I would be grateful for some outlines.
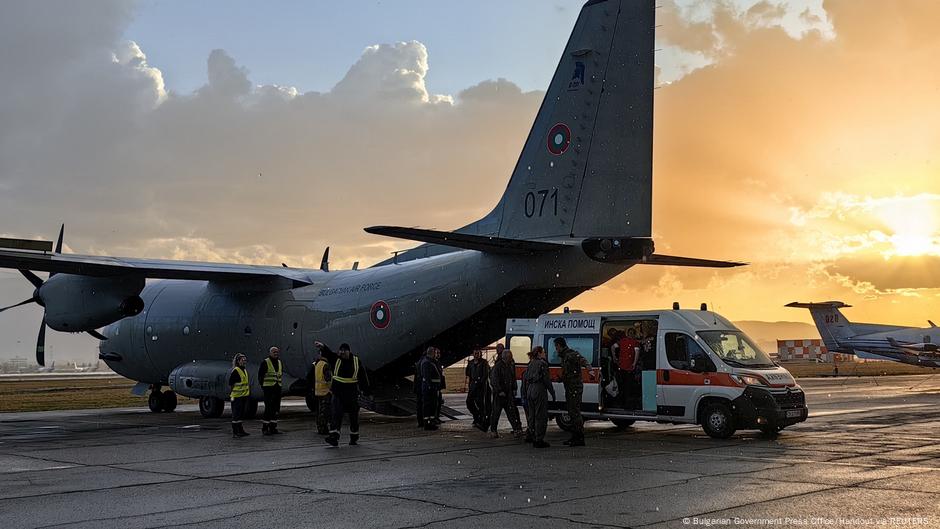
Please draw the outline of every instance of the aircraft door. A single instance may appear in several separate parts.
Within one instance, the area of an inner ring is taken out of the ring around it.
[[[304,353],[303,324],[306,313],[306,307],[298,305],[290,305],[285,307],[281,315],[281,335],[279,340],[281,352],[281,356],[286,365],[297,366],[301,364],[305,365],[309,362]],[[312,343],[308,345],[312,349]]]

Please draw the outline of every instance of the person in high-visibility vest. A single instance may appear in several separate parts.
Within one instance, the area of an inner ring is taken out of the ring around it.
[[[331,394],[330,390],[331,380],[331,369],[328,361],[321,354],[312,365],[307,377],[309,387],[312,388],[315,404],[317,430],[320,435],[327,435],[329,432],[329,424],[331,413]]]
[[[234,438],[239,438],[249,435],[243,428],[242,421],[250,394],[250,384],[247,369],[247,357],[243,354],[237,353],[233,359],[233,368],[229,380],[229,384],[232,388],[230,392],[232,416],[232,429]]]
[[[348,414],[350,419],[350,445],[358,444],[359,436],[359,396],[360,390],[367,395],[372,394],[366,370],[360,363],[359,357],[351,353],[350,345],[344,343],[340,345],[338,354],[321,342],[314,342],[323,357],[331,363],[331,372],[332,414],[329,434],[324,440],[332,446],[338,446],[342,424],[343,416]]]
[[[282,434],[278,429],[278,416],[281,404],[282,384],[283,365],[279,358],[279,347],[271,347],[267,358],[259,366],[258,377],[261,382],[264,398],[264,412],[262,420],[262,435]]]

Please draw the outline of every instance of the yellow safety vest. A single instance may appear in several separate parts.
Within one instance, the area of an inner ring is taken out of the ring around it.
[[[330,382],[325,380],[325,373],[328,363],[324,360],[319,360],[315,366],[315,396],[320,397],[328,395],[330,391]]]
[[[262,382],[263,387],[275,386],[276,385],[280,386],[282,383],[282,372],[283,362],[279,361],[277,370],[274,369],[273,363],[270,357],[265,359],[267,367],[264,378]]]
[[[334,381],[353,384],[358,383],[359,360],[357,356],[353,356],[353,361],[354,369],[352,377],[344,377],[338,376],[340,369],[342,358],[337,358],[332,379]]]
[[[240,381],[233,386],[231,392],[230,396],[232,399],[249,396],[250,391],[249,380],[247,371],[240,367],[235,367],[234,371],[240,376]]]

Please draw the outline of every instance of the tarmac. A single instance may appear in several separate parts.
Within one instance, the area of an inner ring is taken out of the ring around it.
[[[688,527],[693,526],[778,527],[940,527],[940,376],[904,376],[801,380],[808,395],[810,419],[770,439],[755,432],[740,432],[728,440],[711,440],[699,427],[643,423],[621,430],[606,422],[588,422],[586,448],[562,447],[566,434],[550,423],[547,439],[553,447],[541,451],[508,436],[492,440],[465,421],[448,421],[437,433],[415,429],[413,419],[363,414],[362,445],[330,448],[323,443],[301,402],[287,406],[280,421],[284,436],[262,437],[259,422],[247,423],[251,437],[233,440],[227,417],[205,421],[193,407],[182,406],[173,413],[153,414],[140,408],[0,414],[0,528],[144,528],[167,527],[222,528],[436,528]],[[449,395],[447,404],[461,409],[463,396]]]

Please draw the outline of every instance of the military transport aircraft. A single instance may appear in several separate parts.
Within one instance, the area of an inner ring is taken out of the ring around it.
[[[840,301],[826,301],[828,302],[808,303],[792,302],[785,306],[789,307],[809,309],[818,330],[828,351],[855,355],[861,358],[888,360],[926,367],[940,368],[940,329],[932,321],[928,320],[929,327],[923,328],[877,324],[853,323],[846,319],[839,309],[852,307]]]
[[[454,231],[382,226],[366,228],[366,232],[425,243],[363,270],[329,271],[326,255],[320,269],[309,269],[62,254],[61,232],[56,246],[44,241],[13,241],[0,251],[0,267],[18,269],[36,288],[33,296],[20,304],[37,303],[45,308],[37,348],[37,360],[42,364],[45,327],[67,332],[89,332],[100,339],[100,358],[114,371],[137,382],[140,395],[149,388],[151,410],[173,410],[177,393],[199,399],[201,412],[208,417],[221,415],[228,391],[227,378],[233,353],[244,352],[256,367],[271,345],[279,345],[285,366],[285,394],[308,394],[304,377],[314,356],[313,341],[352,344],[378,387],[366,407],[387,414],[404,413],[400,403],[412,397],[406,379],[419,353],[432,344],[442,349],[445,365],[465,357],[474,348],[491,343],[504,334],[506,317],[536,317],[638,264],[717,267],[743,264],[654,254],[651,225],[655,1],[651,0],[590,0],[584,5],[502,198],[486,217]],[[50,272],[45,282],[34,271]]]

